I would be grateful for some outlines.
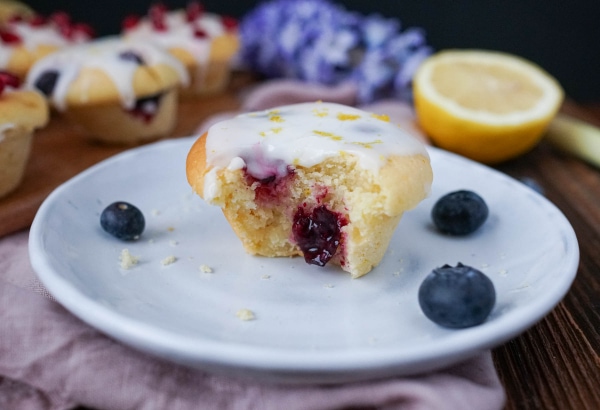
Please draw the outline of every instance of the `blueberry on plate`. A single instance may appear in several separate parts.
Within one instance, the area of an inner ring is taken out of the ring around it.
[[[141,211],[133,205],[123,201],[119,201],[113,203],[104,209],[100,217],[100,224],[105,231],[119,239],[127,241],[138,239],[144,230],[145,226],[145,219]]]
[[[483,273],[469,266],[458,263],[456,267],[445,265],[432,271],[421,284],[418,294],[419,304],[425,316],[435,323],[443,327],[456,329],[475,326],[484,322],[494,307],[496,298],[495,288],[491,280]]]
[[[484,224],[487,218],[489,213],[488,207],[484,200],[477,194],[468,190],[460,190],[446,194],[437,201],[432,209],[431,216],[437,229],[444,233],[457,236],[467,235],[475,231]]]

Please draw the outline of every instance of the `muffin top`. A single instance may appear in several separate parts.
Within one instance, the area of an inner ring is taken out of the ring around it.
[[[218,177],[225,171],[242,171],[258,181],[275,181],[285,178],[296,168],[304,168],[339,160],[351,167],[359,167],[363,175],[377,183],[386,199],[382,206],[387,215],[396,215],[415,206],[430,189],[432,176],[428,153],[422,142],[391,122],[387,116],[375,114],[351,107],[338,104],[317,102],[288,105],[264,111],[244,114],[215,124],[195,142],[187,156],[186,165],[186,175],[195,192],[211,203],[218,196]]]
[[[30,7],[23,3],[15,0],[0,0],[0,24],[3,24],[9,21],[16,16],[21,17],[29,17],[33,15],[34,11]]]
[[[425,146],[417,139],[389,121],[387,116],[370,113],[353,107],[332,103],[316,102],[289,105],[258,112],[247,113],[215,124],[209,129],[206,144],[207,164],[222,168],[231,167],[241,159],[253,175],[259,179],[278,169],[272,165],[279,164],[284,168],[288,165],[297,165],[309,167],[322,162],[329,157],[343,155],[357,156],[360,166],[375,172],[386,163],[387,158],[391,156],[421,155],[428,156]]]
[[[229,17],[205,12],[200,4],[196,2],[190,2],[186,9],[173,10],[169,11],[164,6],[156,5],[151,7],[146,17],[139,19],[131,16],[123,22],[124,29],[123,33],[125,37],[143,40],[149,40],[168,50],[180,59],[186,66],[206,63],[210,58],[224,60],[231,58],[236,53],[239,46],[237,34],[237,21]]]
[[[64,47],[89,41],[93,36],[93,31],[89,25],[72,22],[69,15],[63,12],[57,12],[46,18],[40,15],[24,17],[16,15],[2,25],[0,29],[0,68],[5,69],[24,78],[32,64],[41,57]]]
[[[37,91],[20,89],[20,80],[15,76],[6,72],[0,71],[0,136],[6,129],[17,128],[22,128],[30,130],[44,126],[48,122],[49,116],[49,111],[47,103],[43,96]]]
[[[147,42],[123,39],[118,37],[109,37],[65,48],[49,55],[38,61],[31,69],[27,77],[27,85],[42,92],[58,110],[64,110],[71,106],[110,104],[120,102],[124,108],[129,109],[135,105],[136,99],[162,93],[180,84],[186,84],[189,80],[184,66],[166,51]]]

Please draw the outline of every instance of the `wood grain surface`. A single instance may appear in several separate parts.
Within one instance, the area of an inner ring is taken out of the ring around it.
[[[576,277],[570,291],[563,300],[549,315],[523,334],[493,351],[495,364],[508,395],[507,410],[593,410],[600,408],[600,170],[575,158],[557,151],[547,144],[542,142],[536,149],[522,157],[498,167],[502,171],[516,178],[533,178],[543,189],[546,197],[563,212],[575,230],[580,250],[580,263]],[[566,103],[563,111],[600,126],[600,105],[586,110],[572,103]]]

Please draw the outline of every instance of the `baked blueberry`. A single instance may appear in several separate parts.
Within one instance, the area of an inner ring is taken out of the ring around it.
[[[435,226],[442,232],[447,234],[459,236],[469,234],[475,231],[484,224],[487,218],[489,213],[488,207],[484,200],[477,194],[468,190],[460,190],[446,194],[437,201],[432,210],[431,215]]]
[[[36,81],[35,80],[34,86],[42,93],[47,96],[51,96],[53,92],[57,82],[59,75],[58,71],[50,70],[42,73]]]
[[[119,239],[129,241],[138,239],[143,232],[145,227],[145,219],[142,212],[135,206],[126,202],[120,201],[113,203],[104,209],[100,218],[100,224],[105,231]]]
[[[496,299],[495,289],[491,280],[480,271],[469,266],[458,263],[456,267],[445,265],[432,271],[425,279],[419,288],[418,297],[419,304],[425,316],[438,325],[449,328],[465,328],[475,326],[484,322],[494,307]]]
[[[145,63],[144,59],[137,53],[133,51],[129,50],[128,51],[124,51],[119,54],[119,58],[126,61],[130,61],[138,65],[144,65]]]
[[[137,99],[133,108],[127,111],[132,115],[142,120],[143,122],[148,123],[152,121],[158,111],[163,93],[157,94]]]
[[[325,266],[328,261],[334,256],[340,243],[342,235],[341,228],[348,224],[340,214],[330,211],[324,206],[315,207],[312,212],[307,212],[300,206],[294,216],[292,230],[294,239],[302,251],[306,262],[320,266]]]

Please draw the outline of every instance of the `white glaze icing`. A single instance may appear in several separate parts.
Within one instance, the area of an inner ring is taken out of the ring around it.
[[[398,126],[390,122],[386,117],[339,104],[318,102],[289,105],[263,111],[244,114],[215,124],[208,131],[206,143],[207,166],[210,170],[205,177],[205,187],[204,198],[210,200],[216,193],[216,170],[225,168],[240,169],[244,165],[250,174],[259,179],[273,175],[282,176],[286,174],[288,165],[313,166],[331,157],[345,154],[355,156],[360,166],[376,174],[389,156],[399,156],[420,154],[428,158],[424,144]]]
[[[0,44],[0,67],[6,67],[10,59],[16,48],[22,47],[32,52],[41,46],[50,46],[60,48],[75,44],[79,44],[88,41],[89,37],[82,32],[72,38],[68,38],[61,34],[56,25],[51,24],[33,25],[27,22],[21,21],[16,22],[11,22],[8,27],[10,31],[18,36],[22,41],[12,44]]]
[[[136,26],[130,29],[126,30],[124,34],[126,38],[142,40],[146,41],[150,40],[156,44],[166,49],[180,48],[188,51],[199,65],[203,65],[208,61],[213,38],[224,35],[226,31],[220,16],[209,13],[204,13],[199,17],[192,24],[186,20],[186,13],[182,10],[177,10],[166,13],[165,18],[165,23],[166,29],[162,31],[156,30],[147,18],[142,19]],[[197,28],[201,29],[206,35],[206,37],[198,37],[193,34]]]
[[[7,67],[13,53],[14,48],[6,46],[2,43],[0,46],[0,68],[5,68]]]
[[[46,24],[34,26],[26,22],[15,22],[10,24],[10,28],[22,39],[22,45],[28,49],[33,50],[41,45],[51,45],[59,48],[74,44],[79,44],[89,40],[88,36],[82,33],[79,34],[72,38],[68,38],[62,35],[56,25],[50,24]]]
[[[118,37],[108,37],[90,42],[65,48],[45,57],[37,62],[31,69],[28,75],[26,83],[29,88],[33,88],[37,79],[46,71],[59,71],[59,76],[50,100],[58,110],[66,110],[66,96],[71,83],[76,79],[83,68],[95,68],[103,70],[112,80],[119,92],[122,105],[128,109],[134,106],[136,98],[132,83],[133,76],[138,67],[136,63],[119,57],[120,53],[131,51],[140,56],[147,65],[165,64],[173,68],[178,74],[183,84],[187,84],[189,80],[184,66],[176,59],[162,49],[146,42],[122,39]]]

